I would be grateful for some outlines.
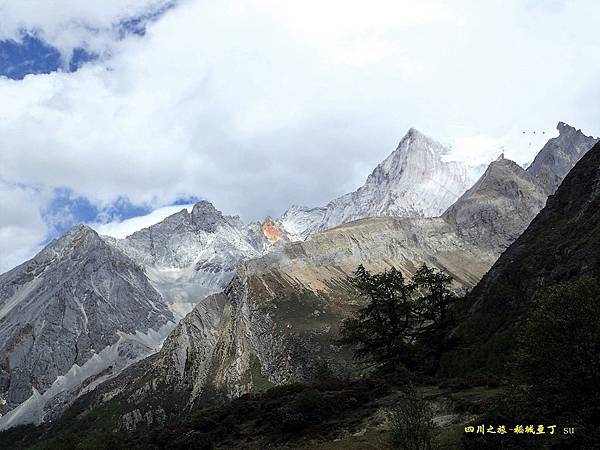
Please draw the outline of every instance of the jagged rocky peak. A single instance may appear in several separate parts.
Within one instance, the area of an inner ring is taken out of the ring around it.
[[[378,184],[385,183],[400,184],[404,182],[428,183],[439,171],[448,172],[450,176],[463,184],[468,183],[468,175],[465,167],[461,163],[443,161],[442,157],[450,153],[449,149],[435,140],[430,138],[415,128],[411,128],[400,141],[397,148],[380,164],[376,168],[367,180],[367,184],[374,182]],[[457,197],[463,193],[458,191]]]
[[[401,141],[396,149],[369,175],[365,184],[356,191],[338,198],[328,204],[323,224],[319,229],[326,229],[347,222],[361,218],[379,216],[418,217],[436,217],[443,213],[454,201],[460,197],[473,182],[464,163],[453,161],[445,161],[444,156],[449,152],[447,148],[412,127]]]
[[[87,225],[79,224],[72,227],[62,236],[52,241],[33,258],[27,263],[30,267],[37,266],[40,271],[45,265],[55,263],[73,255],[77,255],[82,257],[90,257],[90,255],[101,252],[109,252],[110,250],[105,241],[99,236],[97,232]]]
[[[449,149],[433,139],[427,136],[412,126],[401,140],[397,149],[406,148],[413,150],[427,150],[441,155],[449,153]]]
[[[150,238],[164,240],[175,234],[197,230],[201,230],[208,233],[214,233],[217,229],[219,225],[227,223],[227,218],[208,201],[202,200],[194,205],[190,213],[184,208],[161,221],[148,227],[137,231],[126,238],[131,243],[138,241],[145,241]]]
[[[485,177],[482,177],[482,179],[487,179],[492,176],[497,177],[501,176],[503,172],[508,170],[512,173],[516,173],[523,174],[526,172],[522,167],[512,160],[505,157],[503,152],[501,153],[496,160],[492,161],[484,173]]]
[[[83,224],[77,224],[70,228],[65,234],[65,235],[55,241],[62,241],[71,243],[76,244],[90,243],[94,242],[98,243],[102,242],[102,240],[96,231],[87,225]]]
[[[459,235],[465,240],[482,248],[487,248],[498,254],[520,235],[530,222],[545,204],[546,196],[533,177],[514,161],[506,158],[501,154],[496,160],[491,163],[478,181],[441,215],[444,219],[455,226]]]
[[[390,216],[409,218],[414,217],[438,217],[476,181],[470,175],[466,165],[460,162],[445,160],[450,150],[438,142],[426,136],[415,128],[410,128],[393,152],[373,170],[366,180],[365,184],[355,191],[334,199],[324,207],[310,208],[293,206],[276,221],[286,232],[291,240],[303,240],[314,233],[365,217]]]
[[[439,155],[449,154],[450,150],[446,147],[435,140],[427,136],[416,128],[411,127],[406,134],[400,141],[397,150],[412,151],[423,151],[432,152]]]
[[[396,149],[380,164],[374,170],[367,179],[367,184],[379,184],[408,175],[413,171],[424,172],[421,175],[427,176],[426,170],[428,166],[432,166],[444,155],[449,153],[449,149],[430,138],[426,136],[415,128],[410,128],[406,134],[400,141]]]
[[[83,224],[77,224],[73,226],[67,231],[66,235],[86,235],[90,234],[97,235],[96,231],[87,225]]]
[[[116,241],[116,245],[140,264],[162,269],[184,269],[192,267],[209,267],[212,274],[224,267],[229,267],[242,257],[257,256],[257,250],[252,242],[253,234],[238,216],[225,216],[208,201],[202,200],[194,205],[190,213],[184,209],[158,223],[137,231],[123,240]],[[221,285],[220,276],[211,276],[211,284]],[[229,261],[224,266],[215,264],[215,260],[225,258]],[[258,233],[262,234],[258,228]]]
[[[191,214],[191,220],[194,225],[207,232],[215,232],[219,224],[224,223],[224,218],[222,212],[218,210],[209,201],[203,200],[194,205]]]
[[[180,222],[190,217],[190,214],[186,208],[182,208],[181,210],[165,218],[164,221],[175,221]]]
[[[542,187],[547,195],[553,194],[569,171],[580,159],[589,150],[600,140],[594,137],[585,135],[580,129],[577,129],[563,122],[559,122],[556,128],[559,132],[559,136],[550,139],[537,155],[532,163],[527,170],[536,180],[538,184]]]
[[[174,319],[163,299],[150,283],[141,267],[86,225],[76,225],[60,238],[51,242],[32,259],[0,276],[0,414],[11,413],[0,418],[0,428],[30,421],[37,422],[66,406],[77,394],[78,389],[90,382],[100,373],[109,376],[133,361],[154,350],[139,336],[146,335],[149,339]],[[38,399],[27,403],[30,398]]]

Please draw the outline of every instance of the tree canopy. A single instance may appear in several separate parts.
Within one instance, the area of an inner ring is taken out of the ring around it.
[[[359,292],[366,297],[367,303],[357,311],[355,315],[342,323],[340,343],[353,346],[356,359],[378,367],[393,368],[403,367],[413,370],[423,361],[422,355],[432,356],[431,350],[439,343],[450,320],[449,308],[454,297],[449,288],[452,278],[438,270],[422,265],[416,272],[410,281],[406,280],[401,272],[393,267],[380,273],[371,273],[360,264],[350,280]]]

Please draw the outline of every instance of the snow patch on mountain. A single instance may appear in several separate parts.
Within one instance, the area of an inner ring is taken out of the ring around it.
[[[65,403],[70,403],[78,396],[90,391],[103,382],[115,376],[126,367],[160,350],[165,339],[175,327],[175,323],[171,322],[156,330],[151,329],[146,333],[137,331],[133,334],[119,332],[119,340],[114,344],[107,347],[95,354],[82,365],[75,364],[63,375],[58,376],[51,386],[42,394],[34,387],[31,396],[17,407],[0,418],[0,430],[4,430],[17,425],[32,424],[37,425],[60,414],[64,408]]]

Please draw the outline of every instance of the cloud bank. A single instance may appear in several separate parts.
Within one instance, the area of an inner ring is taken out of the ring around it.
[[[73,73],[59,72],[25,77],[22,81],[0,79],[0,174],[2,197],[16,196],[14,202],[1,204],[3,220],[0,271],[36,246],[35,239],[45,232],[35,214],[52,200],[37,193],[65,187],[102,208],[122,198],[151,209],[168,205],[178,198],[193,195],[208,199],[227,214],[239,214],[247,220],[280,214],[290,203],[318,205],[357,187],[375,165],[389,154],[410,125],[453,147],[456,157],[481,163],[497,157],[500,150],[520,163],[528,163],[543,143],[533,142],[521,131],[550,130],[560,119],[598,136],[600,106],[590,100],[600,91],[600,45],[595,28],[600,19],[598,2],[460,1],[456,2],[360,1],[179,1],[148,25],[144,36],[117,37],[115,23],[163,9],[168,3],[148,0],[89,2],[60,0],[52,10],[43,2],[0,2],[0,37],[17,37],[21,29],[33,29],[66,55],[79,45],[104,55]],[[30,243],[15,245],[7,243],[16,228]],[[25,210],[32,214],[31,226],[19,218]]]

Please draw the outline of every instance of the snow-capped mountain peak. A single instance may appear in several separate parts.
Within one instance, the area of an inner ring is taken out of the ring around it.
[[[432,217],[439,216],[475,182],[464,163],[444,160],[450,151],[441,144],[423,134],[415,128],[410,128],[393,152],[373,170],[366,180],[365,184],[355,191],[337,198],[322,208],[291,208],[277,221],[289,236],[291,240],[305,239],[308,235],[348,222],[366,217],[385,216],[410,217]]]
[[[400,141],[396,150],[391,154],[393,155],[398,152],[415,151],[426,151],[435,153],[441,155],[449,154],[449,149],[433,139],[427,136],[415,128],[411,127],[406,134]]]
[[[426,178],[431,177],[443,162],[441,158],[449,153],[449,149],[418,131],[417,129],[411,128],[399,143],[397,148],[381,163],[377,166],[367,179],[366,184],[375,184],[384,187],[402,184],[403,180],[408,181],[408,177],[417,182],[412,178],[420,176]],[[459,168],[462,164],[456,163],[444,163],[445,168]],[[459,171],[458,178],[463,179],[467,178],[466,172]]]

